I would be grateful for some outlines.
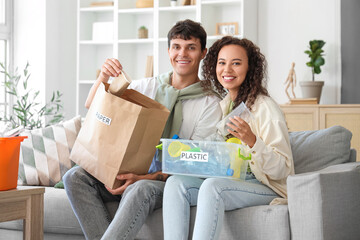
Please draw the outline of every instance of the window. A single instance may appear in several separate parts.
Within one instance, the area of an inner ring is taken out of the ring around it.
[[[12,19],[13,13],[13,0],[0,0],[0,62],[4,64],[8,69],[12,69],[13,61],[12,51],[13,39],[13,17]],[[0,117],[7,111],[10,100],[9,96],[6,93],[4,85],[6,78],[5,74],[0,73]]]

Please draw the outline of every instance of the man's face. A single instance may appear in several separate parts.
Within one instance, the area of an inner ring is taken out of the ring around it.
[[[168,51],[171,64],[175,73],[180,76],[186,76],[198,73],[199,65],[201,60],[206,56],[207,49],[201,50],[201,46],[200,39],[192,37],[190,38],[192,39],[186,40],[179,38],[175,38],[170,41],[170,47]]]

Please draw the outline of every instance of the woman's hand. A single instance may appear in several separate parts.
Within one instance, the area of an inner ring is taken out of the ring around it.
[[[242,142],[246,144],[251,148],[253,147],[256,141],[256,136],[255,136],[247,122],[242,119],[239,117],[235,116],[234,118],[230,118],[231,123],[227,123],[227,127],[228,126],[231,128],[227,130],[230,133],[235,137],[239,138]]]

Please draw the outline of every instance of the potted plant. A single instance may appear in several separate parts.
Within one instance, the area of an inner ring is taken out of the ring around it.
[[[7,93],[13,96],[13,105],[9,112],[0,112],[0,123],[6,123],[8,130],[17,128],[28,129],[40,128],[46,126],[48,126],[60,122],[64,117],[62,111],[63,108],[61,98],[62,94],[58,91],[54,92],[50,101],[42,105],[38,99],[39,91],[29,88],[28,81],[31,75],[28,71],[29,62],[23,70],[23,74],[19,74],[16,68],[14,74],[8,72],[4,64],[0,62],[0,72],[6,75],[7,79],[1,84],[4,84]]]
[[[317,102],[319,103],[321,95],[323,84],[324,86],[324,81],[315,81],[315,74],[320,74],[321,72],[321,68],[325,63],[325,61],[323,57],[324,50],[322,49],[325,44],[326,43],[322,40],[311,40],[309,43],[309,49],[304,52],[309,56],[310,60],[310,61],[305,64],[310,67],[312,71],[312,81],[304,81],[300,82],[301,90],[302,88],[302,93],[304,98],[317,98]]]
[[[138,38],[148,38],[148,29],[144,26],[140,26],[138,30]]]
[[[6,190],[16,188],[18,175],[19,159],[20,143],[28,136],[16,136],[24,129],[29,129],[38,128],[59,122],[63,119],[61,98],[62,94],[58,91],[54,93],[50,101],[42,106],[38,100],[39,92],[29,88],[28,83],[31,74],[28,71],[29,64],[28,63],[23,71],[23,74],[18,74],[16,69],[14,74],[8,72],[4,64],[0,62],[0,72],[6,75],[4,83],[7,93],[13,96],[13,102],[11,111],[0,112],[0,134],[1,136],[3,131],[6,135],[5,137],[0,136],[0,164],[1,168],[0,175],[0,190]],[[45,117],[47,118],[47,122],[45,122]]]

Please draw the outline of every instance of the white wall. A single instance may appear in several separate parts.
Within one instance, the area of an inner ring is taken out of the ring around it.
[[[44,102],[52,97],[52,92],[58,90],[63,94],[62,100],[66,119],[75,116],[76,80],[76,1],[72,0],[14,0],[14,54],[15,66],[18,66],[20,70],[24,67],[27,61],[30,63],[30,67],[31,77],[29,81],[30,86],[40,91],[40,98]]]
[[[76,11],[77,1],[73,0],[46,0],[46,17],[47,21],[46,28],[46,60],[46,87],[47,99],[51,98],[52,92],[58,90],[63,94],[62,99],[64,106],[64,112],[67,119],[72,118],[76,113],[75,105],[76,99]]]
[[[311,69],[305,65],[309,58],[304,52],[308,45],[309,40],[318,39],[323,39],[326,43],[324,47],[325,55],[325,64],[322,68],[322,74],[314,76],[316,80],[321,80],[325,81],[320,103],[325,104],[333,104],[340,103],[341,73],[340,23],[340,0],[259,0],[259,10],[258,43],[268,62],[269,67],[268,72],[269,77],[268,88],[271,95],[279,104],[288,102],[284,84],[291,66],[291,62],[295,62],[295,70],[298,81],[311,81]],[[294,90],[297,97],[302,97],[299,83]]]
[[[39,98],[44,102],[45,94],[44,88],[45,84],[45,54],[45,32],[44,30],[46,21],[45,20],[45,0],[32,1],[22,0],[16,0],[14,3],[14,65],[18,67],[20,73],[24,68],[28,61],[30,65],[29,72],[32,73],[28,83],[30,87],[40,90]]]

